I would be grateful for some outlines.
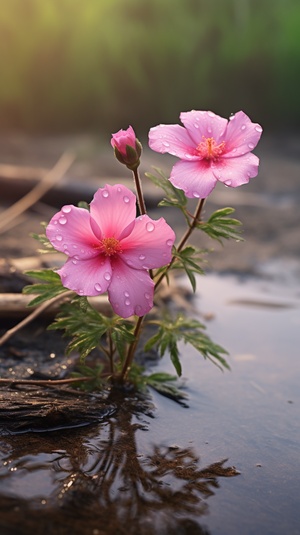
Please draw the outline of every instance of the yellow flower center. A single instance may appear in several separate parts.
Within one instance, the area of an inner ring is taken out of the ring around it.
[[[196,149],[198,154],[203,158],[209,160],[213,159],[217,159],[224,152],[225,146],[225,141],[221,142],[218,146],[214,138],[207,138],[204,136],[202,136],[203,140],[204,141],[200,142]]]
[[[119,240],[113,237],[109,237],[111,238],[103,238],[100,242],[100,250],[107,256],[112,256],[123,251],[122,250]]]

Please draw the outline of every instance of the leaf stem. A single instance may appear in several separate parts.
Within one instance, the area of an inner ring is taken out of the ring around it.
[[[202,210],[205,202],[205,198],[199,200],[195,211],[192,217],[192,221],[190,223],[188,228],[182,237],[177,247],[177,252],[180,252],[192,233],[200,219]],[[176,259],[176,256],[174,255],[165,270],[161,275],[157,281],[155,285],[154,292],[162,281]]]
[[[142,324],[145,316],[141,316],[138,320],[135,327],[134,333],[135,339],[129,346],[126,358],[120,375],[119,378],[121,381],[125,380],[130,369],[134,356],[135,351],[139,338],[141,331]]]

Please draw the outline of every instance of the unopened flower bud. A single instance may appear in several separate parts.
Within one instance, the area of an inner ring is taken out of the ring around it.
[[[114,149],[116,158],[123,164],[127,166],[130,170],[134,170],[139,166],[140,162],[140,157],[142,150],[142,145],[136,137],[135,133],[132,127],[130,125],[127,130],[120,130],[116,133],[112,135],[111,144]]]

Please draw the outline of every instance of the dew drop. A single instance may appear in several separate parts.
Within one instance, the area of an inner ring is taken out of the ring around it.
[[[65,216],[61,216],[59,219],[59,223],[62,225],[65,225],[67,222],[67,218]]]
[[[137,305],[134,310],[134,313],[139,316],[140,314],[141,316],[142,309],[143,308],[139,305]]]
[[[211,126],[210,128],[209,126],[207,130],[210,135],[212,132]]]
[[[55,225],[57,225],[58,221],[56,220],[52,223]]]
[[[188,153],[184,153],[186,154],[184,155],[186,159],[192,159],[193,157],[194,156]]]
[[[82,249],[80,251],[82,254],[86,252],[84,251],[86,250]]]
[[[226,186],[231,186],[232,182],[231,180],[227,180],[224,182]]]
[[[162,143],[165,147],[169,147],[170,145],[167,141],[163,141],[163,143]]]
[[[144,295],[147,300],[149,300],[151,296],[150,295],[150,294],[146,292]]]
[[[194,128],[198,129],[199,127],[198,123],[194,123]]]
[[[84,291],[81,289],[79,289],[78,292],[79,295],[83,295]]]
[[[155,228],[155,225],[153,223],[149,222],[146,225],[146,230],[149,232],[153,232]]]
[[[105,272],[104,277],[104,278],[106,281],[110,281],[111,279],[111,274],[109,272]]]
[[[209,111],[208,110],[208,115],[209,117],[214,118],[215,116],[215,114],[213,112]]]
[[[72,208],[70,205],[65,205],[67,206],[62,207],[62,212],[66,214],[70,213]]]
[[[125,301],[125,305],[128,306],[131,304],[130,299],[126,298]]]
[[[194,198],[200,198],[200,196],[198,192],[193,192],[192,194]]]
[[[123,190],[122,189],[121,187],[118,187],[117,190],[119,193]]]
[[[58,241],[62,241],[63,237],[59,234],[57,235],[56,236],[56,240]]]
[[[70,256],[70,253],[68,249],[66,247],[64,251],[64,253],[69,256]]]
[[[249,149],[253,149],[254,148],[254,144],[253,143],[249,143],[248,145]]]
[[[244,131],[246,129],[246,125],[244,124],[241,126],[241,130]]]
[[[130,200],[128,196],[124,196],[123,199],[123,201],[127,204],[128,204]]]
[[[75,249],[77,249],[77,245],[74,244],[73,247]]]
[[[173,244],[173,240],[170,239],[166,241],[167,246],[171,247]]]
[[[125,290],[124,295],[125,297],[129,297],[129,293],[126,291]]]
[[[100,284],[98,283],[96,283],[94,287],[97,292],[101,292],[102,288]]]
[[[142,260],[144,260],[146,258],[145,255],[141,254],[140,256],[139,254],[139,259]]]
[[[174,156],[177,156],[177,152],[175,151],[170,151],[170,154]]]
[[[75,259],[73,259],[72,262],[75,266],[77,264],[77,260]]]
[[[106,190],[105,189],[102,193],[102,195],[105,199],[106,198],[109,196],[109,192]]]
[[[258,125],[255,127],[255,130],[260,133],[263,131],[262,127]]]

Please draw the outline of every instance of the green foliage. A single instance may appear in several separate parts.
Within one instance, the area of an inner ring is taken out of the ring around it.
[[[41,270],[27,271],[26,274],[27,276],[43,281],[41,284],[34,284],[26,286],[22,289],[24,294],[40,294],[30,302],[28,306],[36,306],[52,298],[69,291],[69,290],[62,285],[61,280],[58,274],[53,271],[49,269]]]
[[[194,293],[196,290],[196,279],[194,273],[203,275],[204,273],[203,269],[200,267],[199,263],[204,261],[202,257],[205,251],[201,249],[198,249],[193,246],[189,245],[184,248],[180,252],[175,250],[173,255],[176,259],[174,263],[172,264],[171,269],[183,269],[186,273],[189,279],[192,286]]]
[[[151,173],[145,173],[146,177],[150,179],[153,184],[160,188],[164,191],[166,195],[163,200],[159,202],[158,206],[175,207],[180,209],[188,222],[188,218],[186,210],[187,199],[183,191],[177,188],[175,188],[163,172],[163,171],[157,168],[154,168],[157,174],[156,176]]]
[[[44,232],[39,234],[35,233],[32,233],[31,236],[33,238],[40,242],[41,246],[42,244],[42,249],[38,249],[38,252],[42,254],[57,252],[48,239],[45,233],[46,232]],[[45,229],[47,225],[47,223],[43,222],[42,221],[41,226]]]
[[[149,2],[137,0],[86,0],[11,0],[1,2],[0,43],[0,65],[3,82],[0,88],[1,125],[41,129],[57,129],[77,127],[118,128],[131,122],[138,128],[144,128],[157,122],[175,122],[179,111],[198,107],[202,109],[218,109],[221,114],[245,108],[251,116],[259,111],[263,124],[268,119],[281,126],[281,120],[297,122],[300,117],[298,102],[300,44],[298,36],[300,13],[298,0],[211,0],[153,0]]]
[[[145,350],[147,351],[156,346],[161,358],[167,350],[170,354],[170,357],[178,376],[181,376],[182,371],[179,356],[178,342],[182,341],[186,344],[190,344],[206,359],[210,360],[221,369],[225,368],[229,369],[229,365],[221,354],[227,354],[226,350],[213,342],[204,332],[205,326],[194,319],[188,319],[180,313],[175,320],[169,318],[158,321],[150,322],[159,325],[158,331],[154,336],[149,339],[145,345]]]
[[[202,230],[212,238],[222,243],[222,239],[234,239],[241,242],[240,230],[241,222],[236,219],[228,217],[235,211],[232,207],[227,207],[218,210],[213,213],[206,222],[199,222],[196,227]]]
[[[72,372],[71,377],[78,378],[78,383],[74,383],[74,385],[85,391],[91,392],[99,390],[103,388],[104,381],[102,375],[103,370],[104,368],[103,363],[93,368],[89,366],[83,365],[78,366],[78,371]],[[84,378],[91,378],[88,381]]]

